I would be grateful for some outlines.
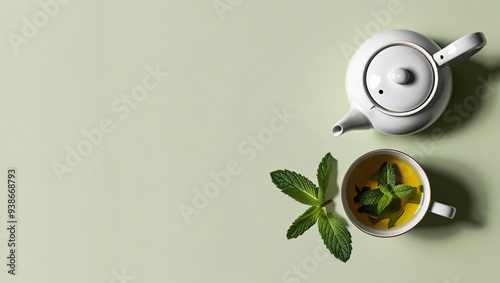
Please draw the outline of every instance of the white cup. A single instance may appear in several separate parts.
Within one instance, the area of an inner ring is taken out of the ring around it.
[[[408,155],[402,152],[390,149],[381,149],[369,152],[363,155],[351,164],[345,175],[342,183],[341,194],[343,206],[346,213],[351,222],[362,231],[370,235],[381,237],[391,237],[400,235],[408,231],[417,225],[424,217],[428,211],[450,219],[454,218],[456,211],[454,207],[437,202],[431,200],[431,187],[427,176],[421,166],[412,158]],[[378,155],[388,155],[400,159],[410,166],[417,174],[423,188],[423,192],[421,195],[420,203],[414,215],[406,223],[386,229],[375,229],[362,223],[356,216],[361,214],[352,210],[354,200],[348,196],[347,190],[352,190],[355,188],[347,188],[348,181],[355,169],[365,160]]]

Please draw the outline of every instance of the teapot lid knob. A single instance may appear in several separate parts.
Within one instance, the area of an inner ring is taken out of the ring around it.
[[[392,71],[390,76],[392,80],[396,83],[401,85],[407,83],[410,77],[409,71],[407,69],[401,68],[397,68]]]

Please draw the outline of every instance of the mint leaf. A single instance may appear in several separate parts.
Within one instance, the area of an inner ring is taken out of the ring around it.
[[[318,198],[319,198],[321,202],[323,202],[325,197],[325,193],[328,187],[330,176],[331,173],[334,168],[334,162],[336,166],[336,161],[331,154],[332,153],[327,153],[323,158],[319,165],[318,169],[317,170],[317,177],[319,189],[318,194]]]
[[[394,169],[390,163],[388,162],[384,162],[381,166],[379,171],[378,180],[378,184],[379,188],[384,187],[389,187],[389,189],[395,186],[395,176]]]
[[[287,239],[296,238],[301,235],[311,227],[315,224],[320,214],[323,213],[323,208],[314,206],[308,209],[300,216],[296,219],[290,227],[287,232]]]
[[[394,192],[397,197],[403,197],[408,195],[413,189],[413,187],[408,185],[402,184],[401,184],[394,187]]]
[[[390,204],[392,200],[392,196],[390,195],[385,194],[379,199],[377,207],[378,213],[380,213]]]
[[[357,212],[363,213],[367,213],[369,216],[369,221],[374,225],[381,221],[385,219],[389,219],[388,224],[388,228],[392,228],[402,215],[403,215],[404,211],[401,207],[401,200],[398,198],[392,200],[385,210],[379,213],[377,204],[373,205],[364,205],[358,208]]]
[[[359,202],[364,205],[373,205],[379,203],[381,197],[385,195],[380,189],[371,189],[373,190],[364,191],[366,192],[362,193],[358,199]]]
[[[420,185],[419,188],[420,191],[423,192],[423,185]]]
[[[382,213],[375,217],[371,217],[369,218],[370,222],[374,225],[381,221],[385,219],[389,219],[388,226],[388,228],[391,228],[395,226],[395,224],[403,214],[404,210],[402,209],[398,209],[400,210],[387,210],[382,212]]]
[[[356,185],[355,184],[356,196],[354,198],[354,202],[357,203],[359,202],[359,197],[360,199],[361,195],[367,191],[371,190],[371,188],[369,187],[364,187],[360,190],[358,186]]]
[[[377,217],[378,215],[377,204],[373,204],[375,205],[362,205],[362,206],[358,208],[357,212],[362,213],[366,213],[372,216]]]
[[[389,213],[389,217],[388,228],[391,228],[395,226],[395,224],[403,214],[405,210],[401,209],[397,211],[392,211]]]
[[[288,195],[294,199],[304,204],[309,205],[314,205],[318,206],[322,204],[322,202],[318,196],[318,189],[310,180],[303,176],[299,174],[292,171],[286,170],[278,170],[270,173],[273,182],[282,192]]]
[[[383,194],[389,195],[393,192],[392,191],[389,186],[381,185],[380,184],[378,188],[382,191]]]
[[[318,223],[319,232],[322,238],[325,245],[332,254],[341,261],[346,262],[350,257],[352,249],[351,242],[352,244],[351,236],[349,232],[341,222],[334,216],[329,212],[325,215],[324,213],[319,216]]]
[[[404,211],[401,207],[401,199],[399,198],[395,198],[389,205],[385,210],[380,213],[375,212],[374,217],[369,218],[370,222],[374,225],[381,221],[385,219],[389,219],[388,225],[388,229],[394,227],[396,222],[397,222],[404,212]],[[375,210],[377,209],[375,206]]]

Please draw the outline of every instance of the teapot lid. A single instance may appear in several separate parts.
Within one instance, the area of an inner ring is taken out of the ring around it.
[[[370,61],[366,69],[365,81],[366,87],[373,101],[385,110],[392,112],[406,112],[414,110],[426,102],[431,95],[436,81],[434,69],[427,56],[412,46],[402,43],[389,46],[379,51]]]

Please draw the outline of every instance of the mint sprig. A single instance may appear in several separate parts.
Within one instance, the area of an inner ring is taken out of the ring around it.
[[[292,171],[286,170],[277,170],[270,173],[272,181],[281,191],[299,202],[311,206],[303,214],[298,217],[288,229],[287,234],[288,239],[296,238],[301,235],[317,222],[320,234],[326,247],[335,257],[344,262],[349,259],[352,249],[352,242],[350,233],[342,223],[332,214],[326,211],[324,207],[333,200],[331,199],[325,201],[325,197],[332,171],[336,169],[336,161],[329,152],[327,153],[320,163],[317,171],[318,187],[305,177]]]
[[[371,190],[369,187],[365,187],[360,191],[356,185],[357,196],[353,200],[362,204],[358,211],[367,213],[372,216],[370,220],[374,225],[383,219],[389,218],[389,228],[393,227],[396,221],[400,218],[404,211],[401,207],[401,202],[400,198],[409,195],[415,188],[409,185],[403,184],[396,185],[396,180],[393,166],[388,162],[384,162],[379,169],[377,179],[378,181],[377,188]],[[390,212],[387,208],[393,208]],[[420,187],[421,191],[423,190],[421,185]],[[369,178],[373,179],[373,175]]]
[[[395,185],[395,175],[393,166],[388,162],[384,162],[381,166],[379,170],[378,177],[378,188],[376,189],[368,190],[362,193],[357,199],[361,204],[366,205],[373,205],[377,204],[377,211],[379,214],[386,209],[393,199],[403,197],[408,195],[412,191],[414,187],[407,185],[403,184]]]

